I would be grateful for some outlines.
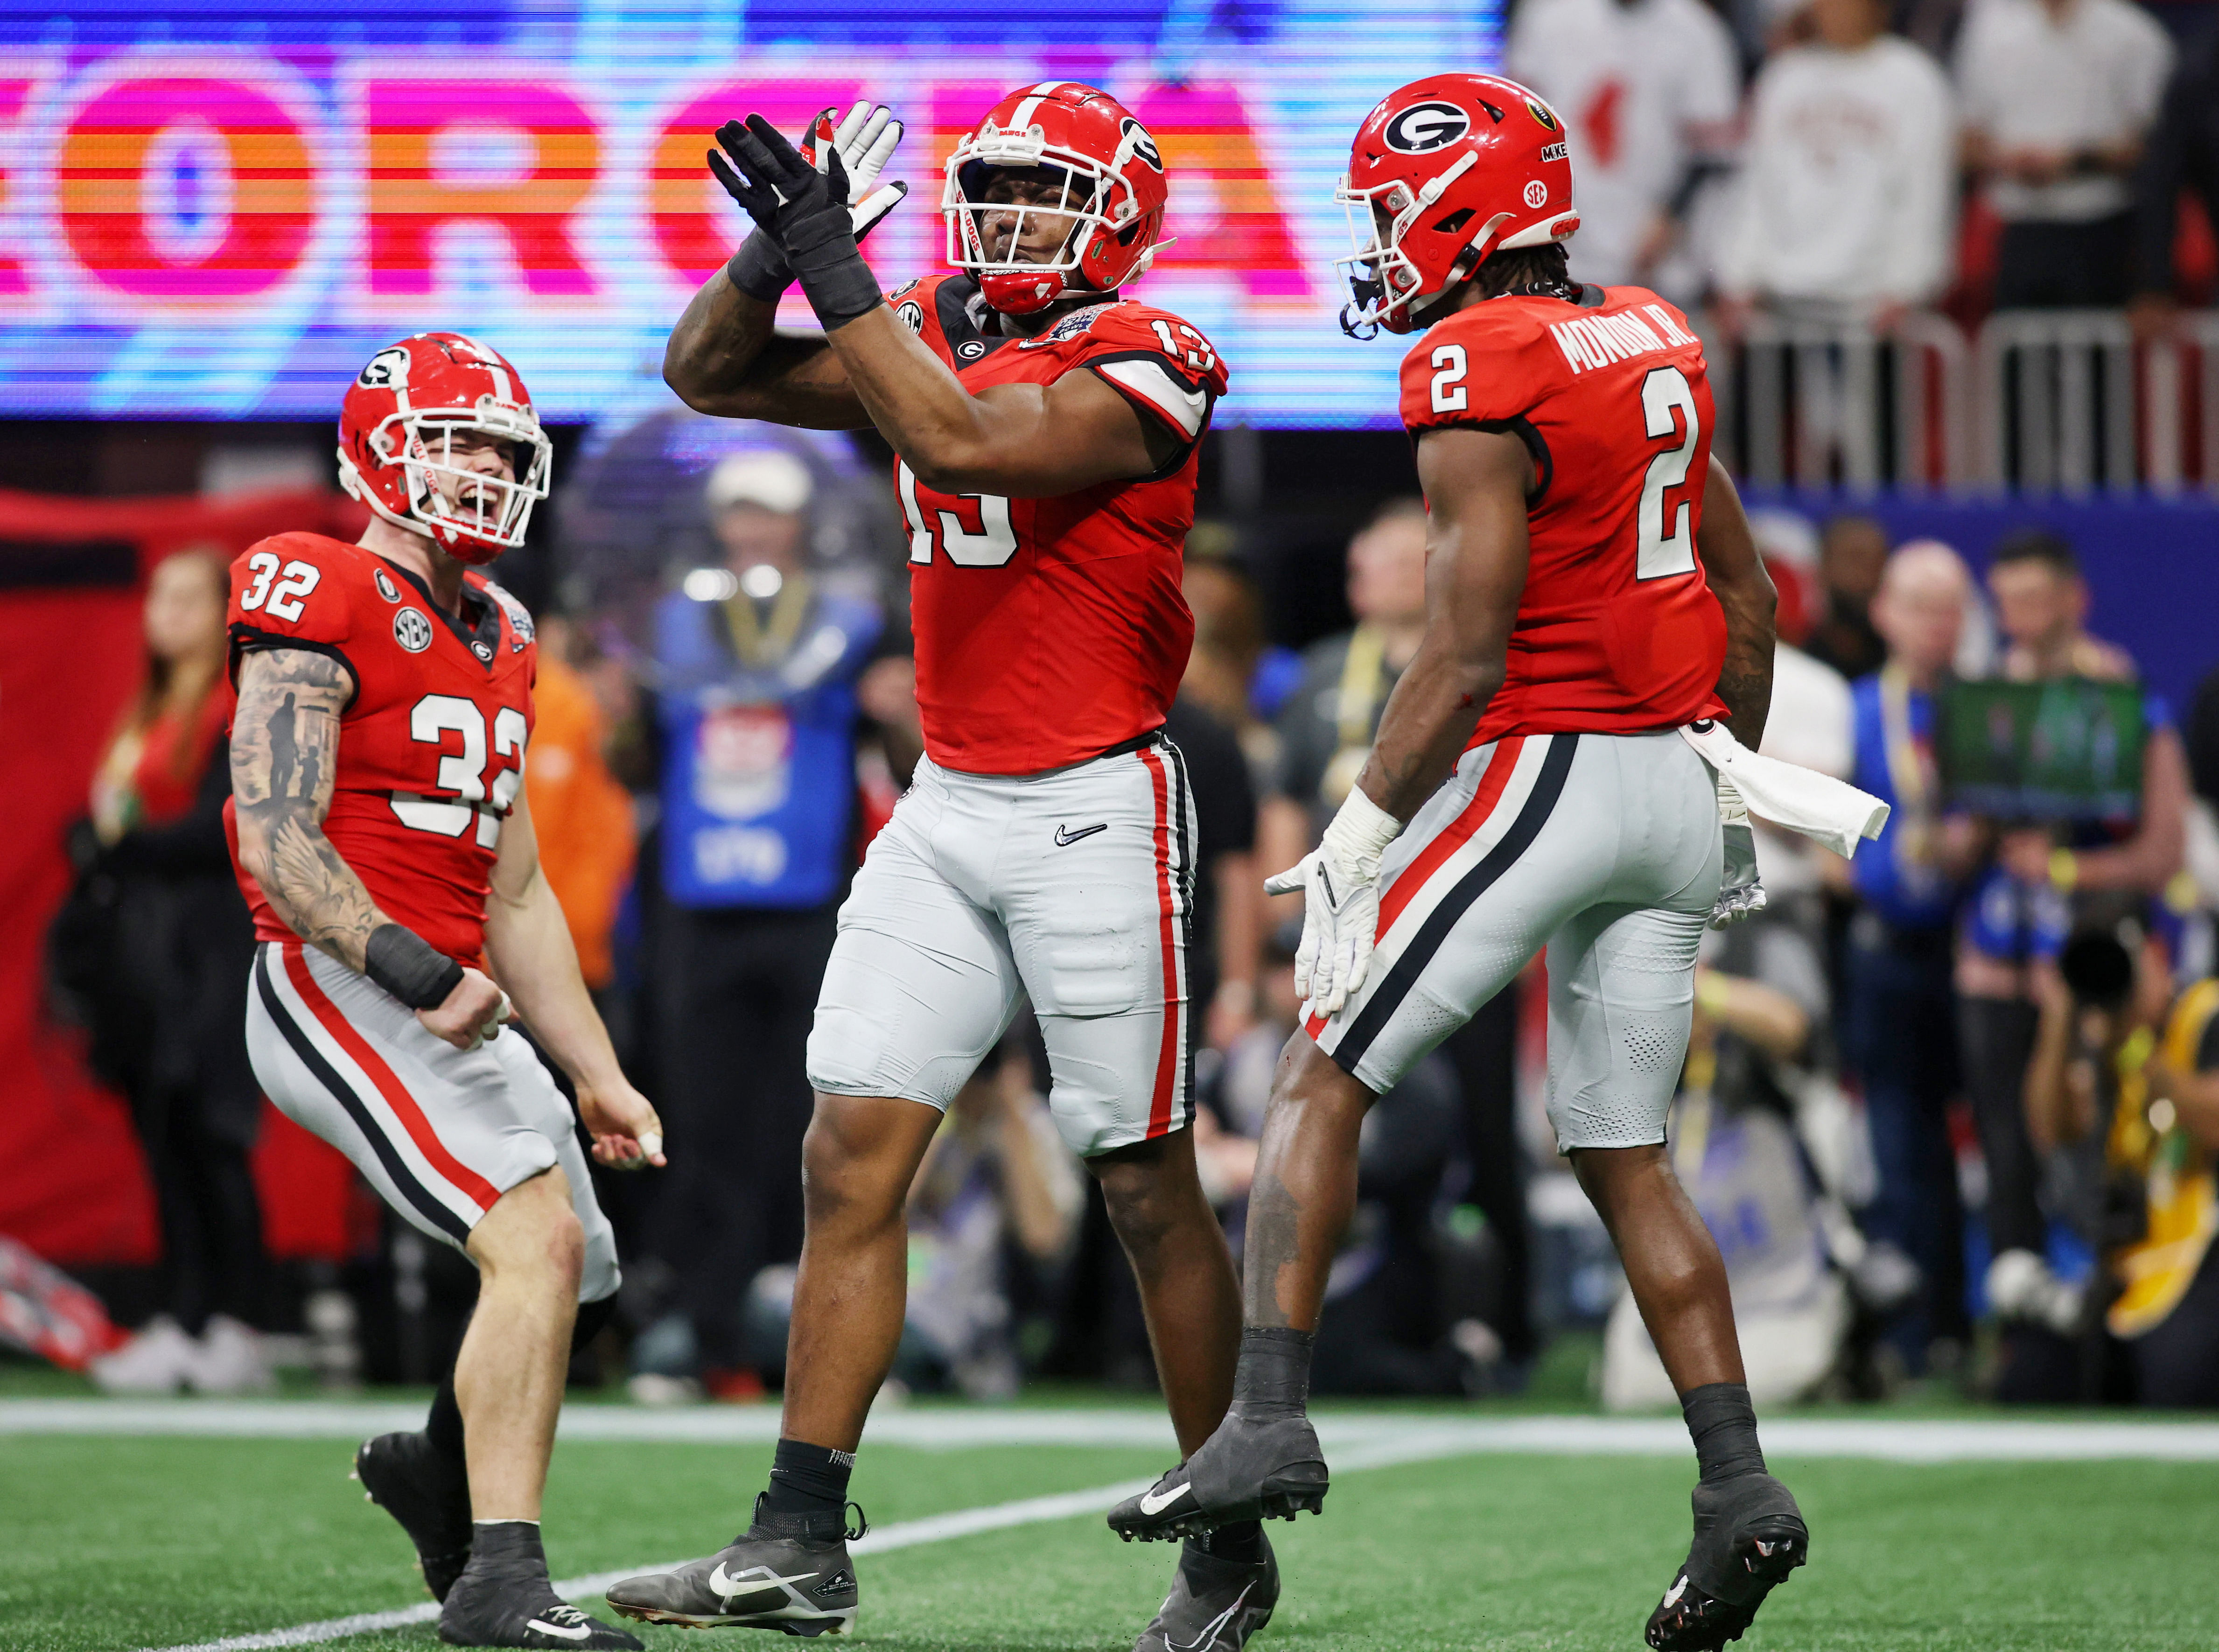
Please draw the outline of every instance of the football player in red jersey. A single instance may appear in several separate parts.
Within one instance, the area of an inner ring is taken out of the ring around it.
[[[233,564],[229,636],[238,700],[232,735],[233,860],[259,935],[246,1034],[257,1078],[281,1110],[344,1152],[401,1218],[468,1255],[481,1270],[479,1299],[457,1359],[423,1432],[377,1437],[357,1453],[357,1476],[414,1540],[445,1641],[469,1647],[638,1648],[637,1639],[563,1603],[551,1588],[538,1533],[542,1489],[573,1338],[606,1323],[618,1282],[613,1234],[596,1201],[569,1108],[523,1036],[503,1029],[511,1005],[573,1079],[595,1158],[616,1166],[662,1163],[656,1110],[625,1078],[584,984],[559,904],[541,874],[522,781],[537,654],[529,614],[476,568],[520,542],[534,501],[546,496],[550,446],[516,371],[497,353],[457,333],[426,333],[378,352],[346,394],[339,425],[341,481],[376,514],[356,545],[301,531],[262,540]]]
[[[671,336],[665,376],[699,410],[830,429],[875,425],[898,454],[895,480],[908,524],[917,688],[927,755],[844,904],[808,1052],[817,1108],[805,1150],[807,1227],[791,1332],[781,1444],[749,1531],[712,1559],[611,1589],[618,1610],[649,1621],[761,1625],[810,1634],[850,1624],[858,1597],[842,1536],[844,1493],[867,1410],[892,1360],[904,1312],[904,1196],[944,1109],[1029,995],[1050,1053],[1054,1115],[1098,1182],[1139,1282],[1165,1393],[1180,1441],[1197,1447],[1224,1415],[1238,1338],[1238,1285],[1193,1163],[1184,946],[1195,829],[1184,759],[1160,735],[1194,629],[1180,589],[1182,541],[1192,521],[1197,448],[1227,375],[1197,328],[1120,293],[1154,256],[1168,191],[1160,155],[1143,127],[1095,87],[1049,81],[1006,96],[950,155],[942,198],[953,274],[923,278],[885,298],[855,245],[888,192],[873,188],[889,128],[875,116],[815,123],[806,158],[757,116],[723,128],[712,165],[760,228],[700,292]],[[1142,1647],[1233,1652],[1268,1618],[1278,1590],[1269,1550],[1253,1522],[1190,1547]],[[825,332],[775,333],[775,302],[797,276]]]
[[[1712,401],[1702,351],[1683,316],[1648,290],[1574,283],[1563,243],[1577,227],[1565,134],[1553,110],[1523,87],[1494,77],[1450,73],[1407,85],[1377,105],[1358,131],[1342,194],[1358,232],[1349,331],[1425,332],[1403,363],[1402,403],[1429,508],[1427,632],[1386,708],[1368,764],[1317,851],[1266,887],[1307,896],[1298,974],[1309,1014],[1282,1059],[1250,1202],[1243,1348],[1229,1419],[1201,1451],[1110,1517],[1121,1531],[1155,1538],[1322,1504],[1327,1472],[1305,1412],[1309,1351],[1333,1250],[1353,1207],[1358,1127],[1373,1100],[1547,947],[1551,1115],[1558,1142],[1613,1234],[1644,1319],[1681,1395],[1701,1465],[1694,1549],[1647,1629],[1654,1648],[1716,1648],[1741,1633],[1766,1591],[1805,1559],[1808,1535],[1792,1497],[1764,1471],[1719,1254],[1665,1156],[1665,1124],[1688,1038],[1701,930],[1761,904],[1746,816],[1680,730],[1723,717],[1753,749],[1769,709],[1774,598],[1727,472],[1710,456]]]

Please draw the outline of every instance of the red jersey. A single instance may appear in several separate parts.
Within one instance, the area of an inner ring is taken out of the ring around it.
[[[1498,297],[1461,309],[1428,329],[1402,364],[1402,413],[1414,440],[1428,430],[1462,426],[1518,434],[1532,454],[1538,481],[1529,502],[1530,568],[1507,648],[1507,676],[1480,720],[1473,746],[1514,734],[1660,730],[1725,713],[1714,690],[1725,658],[1725,624],[1695,552],[1714,417],[1703,352],[1683,314],[1644,288],[1587,289],[1579,301],[1532,296]]]
[[[233,682],[244,653],[258,648],[303,648],[338,658],[353,678],[354,692],[342,716],[333,793],[323,831],[383,913],[415,931],[438,952],[479,968],[485,907],[502,823],[517,799],[531,724],[537,658],[532,621],[521,605],[476,571],[465,574],[462,619],[443,612],[418,576],[368,550],[313,533],[295,531],[262,540],[233,562],[228,613]],[[263,941],[295,938],[239,860],[235,817],[226,806],[235,870]]]
[[[982,331],[991,317],[969,276],[943,275],[912,283],[891,295],[898,317],[924,339],[973,394],[1000,383],[1050,383],[1080,368],[1095,372],[1181,444],[1175,456],[1153,476],[1112,481],[1050,500],[948,494],[924,486],[898,457],[895,481],[910,533],[917,696],[926,748],[935,761],[958,771],[1000,774],[1032,773],[1084,761],[1161,725],[1188,661],[1194,622],[1182,594],[1182,550],[1193,519],[1198,445],[1228,376],[1200,332],[1165,311],[1117,299],[1070,311],[1035,338],[1004,337]]]

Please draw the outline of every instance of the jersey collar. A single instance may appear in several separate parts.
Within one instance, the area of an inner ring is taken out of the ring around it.
[[[451,613],[434,599],[426,582],[416,572],[382,556],[377,560],[388,571],[403,580],[419,593],[429,612],[451,633],[489,673],[501,640],[501,617],[499,605],[465,579],[461,593],[462,618]]]

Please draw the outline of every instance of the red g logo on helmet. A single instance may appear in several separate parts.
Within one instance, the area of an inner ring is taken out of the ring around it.
[[[1500,77],[1454,72],[1430,77],[1398,89],[1374,108],[1356,134],[1348,169],[1335,196],[1348,211],[1354,250],[1336,264],[1352,286],[1352,301],[1343,312],[1343,328],[1359,337],[1382,326],[1399,333],[1414,329],[1427,307],[1469,277],[1492,252],[1564,240],[1578,228],[1569,157],[1554,114],[1526,88]],[[1521,104],[1532,117],[1532,125],[1514,117]]]
[[[1395,115],[1382,128],[1382,134],[1388,146],[1405,154],[1420,154],[1439,149],[1464,136],[1471,128],[1471,116],[1454,104],[1438,100],[1415,103]]]

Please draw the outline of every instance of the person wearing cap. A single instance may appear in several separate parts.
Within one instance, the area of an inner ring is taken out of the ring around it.
[[[855,755],[858,685],[886,627],[876,605],[812,578],[809,553],[812,502],[830,481],[790,446],[757,445],[730,453],[708,471],[701,497],[713,557],[685,573],[656,612],[655,723],[660,745],[659,904],[655,960],[658,1034],[673,1129],[688,1140],[690,1172],[668,1187],[650,1223],[650,1250],[664,1263],[674,1294],[660,1376],[702,1376],[712,1391],[752,1388],[741,1330],[748,1282],[764,1264],[793,1258],[802,1234],[797,1168],[811,1102],[803,1059],[837,910],[857,860]]]

